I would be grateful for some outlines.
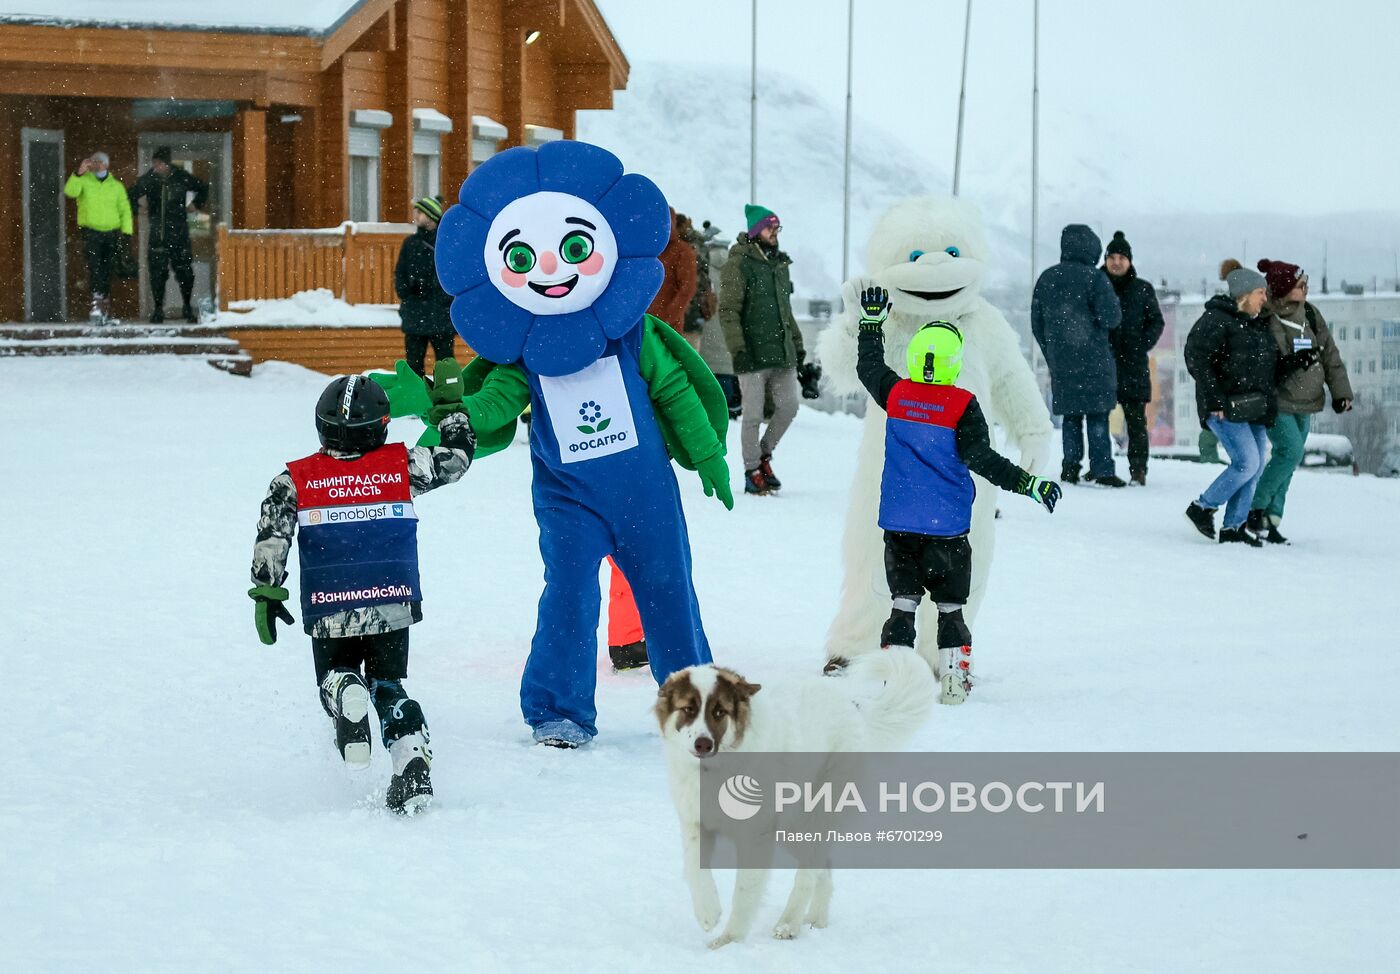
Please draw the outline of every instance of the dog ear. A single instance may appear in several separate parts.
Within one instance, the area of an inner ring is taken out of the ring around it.
[[[736,685],[736,689],[746,698],[751,697],[761,689],[761,685],[750,683],[740,678]]]

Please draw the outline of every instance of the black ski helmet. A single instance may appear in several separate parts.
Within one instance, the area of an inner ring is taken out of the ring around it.
[[[323,391],[316,405],[316,427],[323,447],[346,452],[367,452],[383,445],[386,440],[390,409],[387,395],[379,385],[363,375],[338,376]]]

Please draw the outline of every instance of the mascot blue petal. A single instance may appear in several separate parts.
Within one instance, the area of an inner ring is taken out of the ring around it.
[[[644,625],[652,673],[660,684],[672,671],[711,660],[691,576],[691,551],[673,460],[698,474],[706,491],[732,507],[725,452],[727,407],[715,377],[672,326],[646,313],[665,277],[658,257],[668,242],[672,219],[660,189],[601,147],[570,140],[501,152],[474,170],[440,223],[435,250],[439,280],[453,298],[451,321],[478,358],[464,374],[464,406],[478,435],[478,459],[508,443],[516,415],[531,407],[532,493],[546,575],[537,624],[521,685],[522,714],[539,742],[575,746],[597,734],[595,696],[600,562],[611,555],[632,586]]]

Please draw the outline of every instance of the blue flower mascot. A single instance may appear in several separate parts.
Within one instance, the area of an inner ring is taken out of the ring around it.
[[[450,360],[437,370],[431,390],[400,361],[393,376],[382,376],[395,415],[424,415],[431,441],[434,413],[465,405],[478,438],[478,459],[511,443],[518,414],[531,407],[532,496],[546,576],[537,624],[521,685],[522,712],[538,743],[576,748],[596,736],[596,633],[601,607],[599,564],[611,554],[633,587],[647,635],[652,674],[659,684],[674,670],[712,661],[692,580],[688,531],[671,460],[698,473],[705,491],[733,509],[724,444],[729,415],[721,388],[699,356],[669,325],[645,313],[664,280],[659,256],[670,235],[668,203],[655,185],[599,146],[558,140],[536,148],[510,148],[476,168],[462,186],[458,204],[445,212],[437,235],[436,264],[441,285],[453,296],[451,320],[478,357],[456,377]]]

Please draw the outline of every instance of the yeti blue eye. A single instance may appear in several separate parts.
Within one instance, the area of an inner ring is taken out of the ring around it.
[[[909,262],[916,262],[925,252],[921,250],[912,250],[909,256]]]
[[[950,246],[945,249],[945,253],[949,254],[951,256],[955,257],[959,257],[960,253],[959,249],[955,246]]]

